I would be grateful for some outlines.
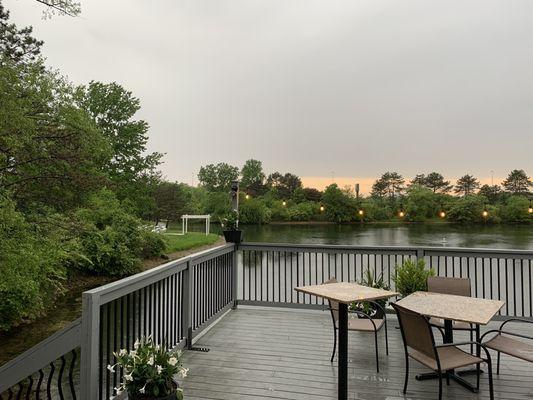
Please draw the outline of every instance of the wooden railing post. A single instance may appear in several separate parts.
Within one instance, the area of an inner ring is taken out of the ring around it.
[[[192,346],[193,330],[192,324],[193,312],[193,283],[194,285],[193,276],[193,264],[190,258],[187,262],[187,267],[185,271],[184,289],[184,293],[183,297],[184,301],[183,312],[183,325],[186,330],[186,345],[189,350]]]
[[[80,389],[80,400],[93,400],[99,398],[99,375],[98,371],[99,366],[100,315],[99,295],[91,293],[83,293],[82,298],[82,318],[81,341]]]
[[[233,248],[232,261],[233,265],[232,266],[232,286],[233,304],[232,309],[236,309],[238,305],[238,298],[237,300],[238,294],[237,295],[238,288],[238,284],[237,286],[238,280],[238,245],[235,245],[234,250]],[[243,266],[243,271],[244,269],[244,264]]]

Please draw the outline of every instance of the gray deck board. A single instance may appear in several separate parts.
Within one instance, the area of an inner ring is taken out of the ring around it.
[[[188,400],[207,399],[239,400],[244,399],[279,399],[294,400],[337,399],[337,365],[329,362],[332,348],[332,334],[331,319],[328,312],[279,309],[251,308],[240,308],[230,312],[200,339],[196,345],[211,348],[208,353],[185,351],[184,363],[190,369],[189,376],[181,382]],[[386,357],[384,336],[380,334],[380,373],[376,374],[372,334],[351,332],[349,336],[349,390],[351,399],[437,399],[438,385],[436,381],[415,381],[415,374],[428,371],[412,360],[410,379],[407,396],[401,393],[404,376],[404,357],[400,334],[394,317],[390,316],[388,333],[390,354]],[[495,377],[495,398],[514,400],[533,399],[533,364],[502,356],[501,374]],[[444,387],[443,399],[489,399],[487,374],[483,374],[481,380],[481,390],[479,394],[473,394],[454,383]],[[458,333],[455,340],[468,340],[467,333]],[[517,331],[527,332],[524,327],[516,326]],[[491,323],[487,329],[496,327],[498,323]],[[474,376],[467,379],[475,380]]]

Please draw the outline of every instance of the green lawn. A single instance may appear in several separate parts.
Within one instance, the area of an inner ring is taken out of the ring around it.
[[[219,239],[219,235],[213,234],[205,235],[205,233],[190,232],[185,235],[178,235],[164,234],[164,237],[167,242],[167,246],[166,254],[192,249],[201,246],[213,244]]]

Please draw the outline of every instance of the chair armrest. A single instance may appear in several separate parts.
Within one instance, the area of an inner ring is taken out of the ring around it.
[[[514,322],[529,323],[533,324],[533,320],[529,320],[520,318],[511,318],[506,320],[501,324],[499,329],[502,330],[504,326],[505,325],[510,322]]]
[[[508,335],[522,338],[527,339],[533,340],[533,336],[530,336],[517,333],[513,332],[511,332],[499,329],[500,330],[490,330],[486,332],[480,337],[480,341],[482,341],[487,334],[496,333],[499,335],[501,334],[505,334]]]
[[[367,301],[370,303],[378,307],[382,312],[384,317],[382,318],[385,320],[387,319],[386,314],[385,308],[380,304],[376,301]]]
[[[374,330],[377,330],[376,324],[375,323],[371,317],[367,314],[361,311],[355,310],[348,310],[348,313],[351,314],[355,314],[363,317],[369,320],[372,324],[374,328]]]

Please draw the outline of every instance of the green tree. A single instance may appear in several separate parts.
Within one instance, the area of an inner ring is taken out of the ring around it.
[[[264,183],[265,179],[265,175],[262,168],[262,162],[254,159],[248,159],[245,163],[241,170],[241,175],[240,188],[248,193],[253,196],[258,196],[264,194],[266,188]]]
[[[410,185],[414,185],[423,186],[426,184],[426,178],[425,174],[418,174],[411,180]]]
[[[217,164],[211,164],[201,167],[198,176],[199,181],[201,186],[211,192],[218,191],[227,191],[230,189],[232,181],[238,180],[239,172],[237,167],[232,166],[226,163],[219,163]]]
[[[489,213],[488,221],[495,222],[495,209],[491,207],[486,207],[486,199],[482,196],[476,195],[469,195],[460,198],[451,204],[448,213],[448,218],[452,221],[463,223],[477,223],[484,222],[485,220],[482,214],[485,209],[486,208]]]
[[[445,180],[443,176],[439,173],[435,172],[432,172],[425,177],[424,185],[430,189],[435,193],[448,193],[453,187],[450,182]]]
[[[182,215],[195,212],[192,203],[194,189],[186,184],[182,183],[164,181],[160,181],[155,187],[152,193],[155,203],[155,213],[153,217],[155,219],[166,219],[174,221],[179,221]]]
[[[503,196],[503,191],[502,191],[500,186],[498,185],[490,185],[484,184],[486,185],[481,186],[479,190],[478,194],[487,198],[488,202],[491,204],[495,204],[502,200]]]
[[[19,205],[27,208],[34,203],[47,205],[57,209],[65,209],[77,205],[99,186],[105,183],[106,175],[101,163],[110,155],[110,147],[84,111],[76,107],[73,100],[74,88],[63,78],[57,74],[45,71],[39,63],[22,66],[10,63],[0,67],[0,189],[9,189]]]
[[[267,181],[268,186],[275,191],[276,195],[279,199],[283,199],[287,200],[292,198],[294,191],[302,187],[301,179],[297,176],[291,173],[286,173],[283,175],[278,172],[274,172],[268,176]]]
[[[303,188],[304,195],[306,200],[309,201],[314,202],[318,202],[321,200],[322,196],[322,192],[317,189],[313,188]]]
[[[439,207],[438,196],[432,190],[422,186],[410,186],[407,195],[407,201],[405,210],[407,220],[416,221],[420,222],[434,217],[437,213]]]
[[[507,192],[511,193],[515,195],[521,195],[528,194],[531,187],[533,187],[533,183],[524,170],[516,170],[511,171],[506,179],[503,183],[503,186]]]
[[[480,185],[479,181],[472,175],[467,174],[458,179],[454,189],[455,193],[461,195],[466,196],[474,194],[476,189],[478,189]]]
[[[14,24],[9,21],[9,11],[7,11],[0,1],[0,66],[3,66],[10,62],[17,64],[27,64],[36,61],[40,56],[43,42],[32,37],[33,27],[25,27],[20,29]]]
[[[322,197],[322,203],[325,208],[326,217],[330,221],[339,223],[348,222],[355,220],[357,210],[357,206],[353,198],[350,197],[339,188],[337,184],[331,184],[326,188]]]
[[[382,197],[387,196],[392,199],[393,198],[401,196],[405,190],[405,180],[399,173],[395,172],[386,172],[378,179],[377,179],[372,188],[372,195],[376,197]]]

